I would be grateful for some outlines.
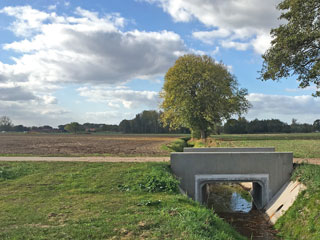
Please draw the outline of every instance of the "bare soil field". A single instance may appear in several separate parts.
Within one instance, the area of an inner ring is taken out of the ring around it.
[[[23,155],[46,156],[88,156],[92,155],[129,156],[167,156],[169,155],[168,151],[161,149],[161,145],[168,144],[180,136],[156,135],[105,135],[83,134],[4,134],[0,134],[0,155]]]

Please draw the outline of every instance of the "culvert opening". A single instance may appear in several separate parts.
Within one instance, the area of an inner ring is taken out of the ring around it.
[[[276,236],[276,232],[266,220],[262,211],[257,209],[254,204],[250,193],[255,185],[256,195],[260,189],[258,183],[246,182],[210,182],[202,186],[202,198],[207,207],[213,210],[218,216],[222,218],[236,229],[241,234],[245,236],[249,239],[278,239]]]
[[[238,212],[246,213],[250,212],[254,205],[253,200],[249,192],[252,187],[252,183],[210,183],[204,185],[202,191],[204,195],[205,202],[208,207],[213,209],[217,212],[229,212],[227,213]]]

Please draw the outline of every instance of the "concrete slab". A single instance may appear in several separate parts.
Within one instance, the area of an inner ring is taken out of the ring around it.
[[[301,183],[297,182],[290,181],[285,184],[280,190],[271,200],[265,208],[265,214],[266,212],[267,219],[271,224],[275,224],[275,223],[292,205],[301,191],[306,189],[306,186]]]
[[[252,147],[250,148],[246,147],[228,148],[197,148],[185,147],[184,150],[184,152],[275,152],[275,148],[273,147],[259,147],[261,148],[256,147]]]

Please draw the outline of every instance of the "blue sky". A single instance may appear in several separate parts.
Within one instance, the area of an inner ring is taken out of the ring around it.
[[[0,8],[0,116],[9,116],[15,124],[23,124],[28,126],[49,124],[55,126],[73,121],[104,123],[119,123],[123,118],[130,119],[143,110],[158,109],[160,101],[158,94],[162,87],[164,75],[180,55],[191,53],[209,55],[218,61],[222,61],[237,78],[241,87],[249,89],[248,99],[253,106],[245,116],[249,121],[255,118],[264,119],[276,118],[290,123],[292,118],[296,118],[300,122],[312,122],[320,117],[320,100],[311,96],[315,86],[300,90],[294,77],[276,82],[271,81],[263,82],[257,79],[262,65],[261,56],[270,45],[270,29],[279,26],[279,12],[275,7],[279,1],[245,0],[139,0],[47,1],[35,0],[23,1],[1,0]]]

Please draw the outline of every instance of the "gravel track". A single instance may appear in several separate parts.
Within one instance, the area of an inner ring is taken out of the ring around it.
[[[0,157],[0,161],[11,161],[9,162],[16,161],[20,161],[41,162],[163,162],[170,161],[170,157]],[[300,163],[305,162],[307,163],[320,165],[320,158],[294,158],[294,163]]]

